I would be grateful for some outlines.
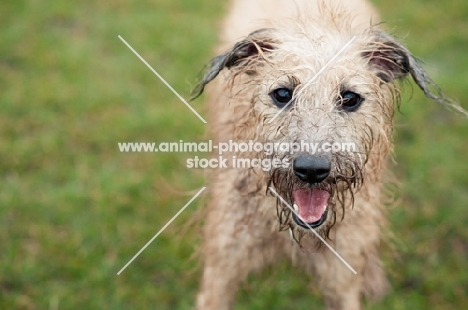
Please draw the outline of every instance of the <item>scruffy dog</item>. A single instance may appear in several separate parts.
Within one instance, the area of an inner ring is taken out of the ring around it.
[[[266,144],[295,146],[290,148],[276,148],[271,152],[244,151],[234,150],[222,155],[240,158],[257,159],[271,164],[267,170],[264,166],[234,167],[213,170],[210,176],[210,200],[206,216],[204,243],[202,249],[204,269],[197,305],[198,310],[232,310],[238,288],[251,272],[257,271],[284,258],[292,258],[295,265],[305,271],[321,289],[327,309],[361,309],[361,296],[377,298],[384,294],[388,286],[378,255],[381,230],[386,224],[381,201],[382,184],[387,158],[391,152],[394,108],[399,98],[398,79],[411,77],[428,98],[457,109],[461,109],[442,96],[439,89],[407,49],[388,34],[374,25],[379,18],[370,5],[360,0],[342,1],[237,0],[233,3],[221,33],[223,53],[213,59],[204,77],[194,92],[196,98],[209,82],[208,93],[211,130],[216,143],[250,141]],[[354,147],[345,149],[338,146],[346,144]],[[314,144],[318,149],[306,148]]]

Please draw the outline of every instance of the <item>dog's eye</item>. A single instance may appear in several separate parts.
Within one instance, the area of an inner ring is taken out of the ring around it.
[[[339,101],[338,102],[339,107],[348,112],[352,112],[356,111],[364,99],[358,94],[350,91],[346,91],[342,93],[341,92],[341,97]]]
[[[282,108],[288,104],[292,99],[292,91],[286,88],[280,88],[273,90],[270,94],[274,102],[277,107]]]

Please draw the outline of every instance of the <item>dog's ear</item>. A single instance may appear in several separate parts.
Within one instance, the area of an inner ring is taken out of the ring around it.
[[[443,105],[449,109],[468,117],[468,112],[462,108],[459,104],[445,96],[440,88],[430,77],[418,61],[402,44],[398,42],[392,37],[383,31],[374,29],[371,32],[372,40],[362,55],[367,58],[370,66],[377,71],[377,76],[385,82],[388,83],[400,78],[404,78],[410,75],[418,86],[424,92],[425,96]]]
[[[371,31],[372,41],[362,55],[368,59],[368,63],[373,69],[377,70],[377,76],[382,80],[387,83],[394,81],[395,79],[404,78],[410,75],[427,97],[441,103],[447,104],[450,100],[444,97],[441,90],[436,83],[434,83],[430,77],[414,56],[401,44],[388,34],[383,31],[373,29]]]
[[[193,90],[191,94],[192,96],[192,100],[201,95],[206,85],[211,81],[225,68],[229,68],[237,66],[241,66],[254,57],[263,56],[265,53],[274,49],[273,45],[274,41],[270,33],[272,29],[261,29],[252,33],[243,40],[238,42],[227,52],[212,59],[201,81]]]

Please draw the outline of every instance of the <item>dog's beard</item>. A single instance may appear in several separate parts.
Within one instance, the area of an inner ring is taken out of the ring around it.
[[[280,230],[291,230],[294,239],[300,246],[302,237],[308,234],[313,234],[310,230],[309,225],[324,239],[330,239],[330,230],[336,224],[337,220],[341,221],[345,220],[345,210],[354,207],[354,195],[359,191],[362,186],[364,174],[364,170],[352,156],[345,153],[334,153],[332,159],[332,170],[329,176],[323,181],[319,183],[309,184],[302,181],[295,175],[291,165],[289,168],[275,168],[270,171],[267,188],[273,187],[277,193],[282,198],[277,197],[276,207],[278,220],[280,225]],[[281,200],[283,199],[289,204],[287,205]],[[294,213],[291,207],[297,211]],[[314,220],[314,224],[309,222]]]

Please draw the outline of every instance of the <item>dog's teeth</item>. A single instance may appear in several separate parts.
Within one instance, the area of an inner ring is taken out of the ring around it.
[[[298,208],[297,204],[294,203],[293,206],[295,211],[298,212]]]

